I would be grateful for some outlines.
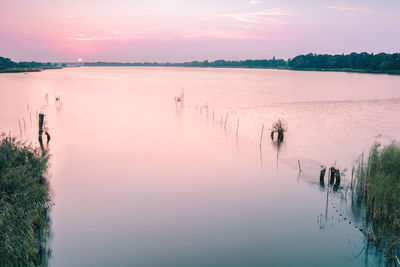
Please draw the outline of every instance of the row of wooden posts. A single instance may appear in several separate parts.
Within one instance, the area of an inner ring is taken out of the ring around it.
[[[270,135],[272,140],[276,140],[274,138],[275,133],[277,133],[277,141],[279,142],[283,142],[284,136],[284,132],[283,130],[279,130],[277,131],[271,131],[271,133]],[[262,142],[264,131],[264,125],[263,123],[261,130],[260,141],[259,145],[260,147],[262,146]],[[224,125],[224,129],[226,130],[228,118],[229,116],[229,112],[227,112],[225,116]],[[239,130],[239,117],[237,118],[236,129],[236,136],[238,136]],[[203,106],[207,111],[207,121],[208,119],[209,107],[207,102],[207,104]],[[215,113],[214,108],[212,114],[213,126],[215,122]],[[223,122],[223,115],[221,115],[220,122],[222,128]],[[202,106],[200,109],[200,115],[202,112]],[[196,111],[197,109],[197,104],[196,106]]]
[[[339,169],[334,168],[336,167],[331,167],[328,174],[329,184],[332,185],[336,186],[340,186],[341,180],[341,175]],[[283,130],[280,130],[276,131],[271,131],[271,139],[274,140],[275,133],[277,133],[277,140],[278,142],[282,142],[284,138],[284,132]],[[320,183],[321,185],[325,184],[324,180],[326,172],[326,168],[323,168],[320,173]],[[264,123],[261,128],[261,132],[259,145],[261,148],[264,132]],[[229,112],[227,112],[225,117],[224,124],[224,129],[226,129],[227,122],[228,120]],[[237,119],[236,136],[238,136],[239,120],[239,116]],[[222,128],[223,122],[223,115],[221,115],[221,121],[220,119],[221,126]],[[208,117],[208,104],[204,106],[207,110],[207,119]],[[301,170],[300,161],[298,161],[299,168],[299,172],[301,172]],[[214,108],[213,110],[213,125],[214,123]],[[203,109],[200,109],[200,113],[201,111]],[[196,108],[197,110],[197,106],[196,104]]]
[[[329,180],[329,184],[331,185],[340,186],[341,179],[341,175],[339,169],[334,168],[336,167],[331,167],[329,170],[328,178]],[[324,179],[326,171],[326,168],[323,168],[320,173],[320,184],[323,185],[324,183]]]

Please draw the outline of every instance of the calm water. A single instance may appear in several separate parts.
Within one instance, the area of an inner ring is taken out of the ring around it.
[[[0,131],[21,138],[18,119],[21,124],[22,139],[36,141],[37,125],[36,112],[44,111],[52,138],[49,147],[51,155],[50,179],[52,199],[55,204],[52,211],[52,266],[338,266],[381,266],[385,258],[376,255],[375,249],[366,247],[363,235],[354,225],[362,225],[362,221],[352,215],[349,193],[344,189],[336,193],[328,192],[318,184],[320,165],[335,166],[345,173],[343,185],[349,184],[352,162],[376,141],[386,144],[400,139],[400,76],[315,72],[296,72],[271,70],[171,68],[85,68],[81,67],[27,74],[0,74]],[[269,137],[270,125],[278,118],[286,119],[289,129],[283,144],[278,148]],[[184,106],[175,104],[174,98],[183,91],[185,95]],[[259,146],[261,129],[265,124],[262,150]],[[55,105],[55,95],[61,96],[62,107]],[[303,171],[298,173],[298,159]]]

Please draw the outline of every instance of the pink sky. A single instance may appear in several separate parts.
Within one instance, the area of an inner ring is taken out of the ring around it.
[[[86,61],[171,61],[175,62],[197,60],[264,58],[278,57],[287,59],[298,54],[311,52],[315,53],[384,52],[399,52],[400,38],[398,28],[400,24],[400,0],[373,1],[369,0],[357,1],[305,1],[283,0],[279,1],[253,0],[135,0],[0,0],[0,56],[8,57],[14,60],[61,61],[76,61],[79,57]]]

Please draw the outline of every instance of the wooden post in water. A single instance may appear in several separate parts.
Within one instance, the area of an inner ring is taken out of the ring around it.
[[[341,179],[340,175],[340,171],[337,169],[336,168],[335,173],[336,179],[335,186],[340,186]]]
[[[334,167],[331,167],[330,170],[330,178],[329,182],[332,186],[334,183],[335,178],[336,170]]]
[[[263,132],[264,128],[264,124],[263,123],[261,131],[260,142],[259,146],[261,147],[262,145]]]
[[[225,122],[224,129],[226,129],[227,122],[229,113],[228,111],[226,114]]]
[[[40,113],[39,116],[39,139],[43,138],[42,137],[43,130],[44,118],[44,114]]]
[[[284,132],[282,130],[278,130],[278,141],[281,142],[283,141],[284,137]]]
[[[326,172],[326,168],[325,168],[321,170],[320,175],[320,184],[323,185],[324,183],[324,177]]]
[[[301,167],[299,159],[298,161],[299,173],[301,172]]]

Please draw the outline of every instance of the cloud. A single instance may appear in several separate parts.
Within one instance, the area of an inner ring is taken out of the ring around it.
[[[262,2],[263,1],[256,0],[252,0],[249,2],[248,3],[252,5],[261,4]]]
[[[342,12],[347,15],[351,15],[354,13],[364,13],[369,14],[374,13],[374,11],[368,7],[364,6],[342,6],[334,5],[330,5],[326,7],[329,9],[331,9]]]
[[[293,15],[293,14],[286,12],[285,12],[280,9],[269,9],[261,11],[257,12],[237,13],[224,14],[214,15],[214,17],[221,18],[231,18],[237,21],[246,23],[259,24],[270,24],[278,26],[285,24],[287,24],[287,22],[277,17],[289,16]]]

